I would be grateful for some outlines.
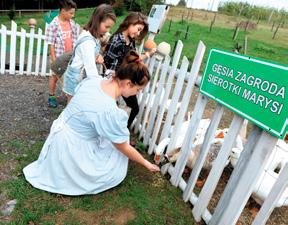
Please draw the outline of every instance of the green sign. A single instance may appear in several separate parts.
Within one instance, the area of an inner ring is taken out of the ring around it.
[[[206,95],[257,125],[273,135],[283,139],[288,131],[288,67],[283,65],[278,65],[271,62],[261,60],[243,55],[212,49],[209,54],[209,57],[201,83],[200,92]]]

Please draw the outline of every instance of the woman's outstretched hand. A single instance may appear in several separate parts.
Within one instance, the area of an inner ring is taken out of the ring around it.
[[[144,165],[149,171],[154,172],[159,172],[160,170],[160,168],[155,164],[150,163],[147,159],[145,162],[145,165]]]

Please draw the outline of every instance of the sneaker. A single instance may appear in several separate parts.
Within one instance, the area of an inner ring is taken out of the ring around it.
[[[59,105],[58,104],[57,100],[55,96],[49,96],[48,101],[48,106],[50,107],[55,108]]]

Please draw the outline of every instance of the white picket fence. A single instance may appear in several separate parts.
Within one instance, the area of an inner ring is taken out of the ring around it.
[[[169,173],[171,184],[180,188],[183,192],[183,200],[193,205],[192,213],[196,221],[204,220],[208,225],[232,225],[236,223],[248,200],[251,195],[254,185],[277,142],[277,138],[270,135],[255,125],[248,137],[243,151],[216,207],[213,214],[207,209],[225,166],[233,145],[245,119],[235,114],[223,143],[206,181],[199,195],[193,191],[214,137],[216,130],[223,115],[224,107],[218,104],[213,114],[197,159],[196,163],[188,180],[183,180],[183,172],[191,150],[195,147],[193,143],[199,123],[203,116],[208,100],[206,96],[199,94],[192,115],[186,123],[186,128],[183,132],[185,118],[187,114],[189,102],[195,85],[205,50],[205,44],[200,41],[190,72],[188,70],[189,63],[185,55],[182,59],[182,64],[178,67],[183,46],[182,42],[178,41],[171,65],[169,56],[160,61],[153,57],[148,64],[151,73],[153,78],[141,96],[140,111],[134,126],[134,131],[139,134],[148,150],[148,154],[155,154],[156,147],[163,140],[168,140],[167,150],[168,154],[174,149],[179,138],[183,140],[181,147],[181,153],[174,166],[170,162],[160,167],[163,174]],[[288,185],[288,164],[281,171],[280,175],[252,225],[265,224],[281,195]]]
[[[45,40],[45,33],[42,29],[38,28],[37,33],[35,32],[35,28],[32,27],[29,32],[22,28],[18,31],[17,24],[13,21],[11,21],[11,30],[8,30],[6,26],[2,24],[0,31],[1,37],[0,39],[1,43],[0,56],[0,74],[8,73],[12,75],[21,75],[50,76],[51,72],[49,67],[48,46],[47,42]],[[81,27],[78,24],[78,34]]]

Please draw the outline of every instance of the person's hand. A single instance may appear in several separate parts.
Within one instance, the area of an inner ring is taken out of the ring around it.
[[[145,165],[144,165],[149,171],[154,172],[159,172],[160,170],[160,168],[156,165],[151,163],[147,160],[145,160]]]
[[[96,63],[101,64],[105,63],[104,62],[104,60],[103,56],[99,54],[96,58]]]
[[[150,56],[152,56],[157,50],[157,48],[152,48],[149,52]]]

